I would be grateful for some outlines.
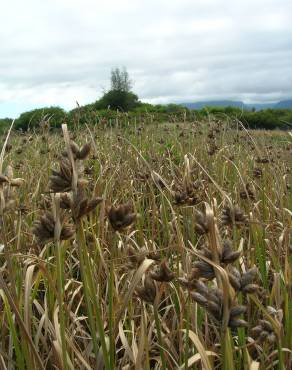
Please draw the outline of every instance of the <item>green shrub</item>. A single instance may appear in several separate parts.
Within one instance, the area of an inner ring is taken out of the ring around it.
[[[11,125],[13,121],[13,119],[7,118],[2,118],[4,119],[0,119],[0,135],[1,135],[7,132],[7,131]]]
[[[284,129],[288,127],[281,118],[283,118],[283,112],[278,112],[278,110],[274,110],[268,109],[270,110],[266,110],[254,112],[244,112],[241,118],[241,120],[248,128],[253,129],[265,129],[269,130],[278,129]]]
[[[137,107],[139,104],[138,96],[134,93],[120,90],[111,90],[104,94],[102,98],[95,103],[94,102],[94,106],[96,110],[105,109],[109,108],[113,110],[117,110],[127,112]]]
[[[38,128],[40,123],[46,121],[50,122],[50,126],[54,128],[61,127],[61,124],[65,121],[67,114],[62,108],[58,107],[45,107],[22,113],[19,118],[15,122],[15,129],[26,131],[30,129]]]

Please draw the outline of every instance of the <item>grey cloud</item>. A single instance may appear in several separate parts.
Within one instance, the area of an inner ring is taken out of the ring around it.
[[[227,98],[266,101],[292,97],[292,68],[290,64],[292,53],[292,2],[288,0],[248,0],[244,1],[218,0],[174,0],[170,2],[163,0],[136,1],[132,0],[99,2],[92,0],[66,0],[43,2],[28,0],[25,5],[19,0],[4,4],[0,17],[1,30],[0,34],[0,115],[4,114],[1,109],[1,105],[14,101],[19,105],[60,104],[67,108],[73,107],[77,98],[84,104],[98,98],[108,83],[110,69],[115,66],[126,66],[135,82],[134,89],[142,99],[154,102],[183,101]]]

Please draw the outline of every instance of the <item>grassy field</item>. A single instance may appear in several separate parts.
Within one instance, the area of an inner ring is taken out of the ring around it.
[[[137,369],[237,369],[292,369],[292,363],[292,216],[291,168],[292,138],[288,132],[247,131],[240,126],[230,129],[227,123],[210,119],[206,122],[153,124],[119,128],[89,127],[69,132],[66,126],[58,133],[51,133],[45,125],[39,133],[10,133],[3,141],[0,170],[0,369]]]

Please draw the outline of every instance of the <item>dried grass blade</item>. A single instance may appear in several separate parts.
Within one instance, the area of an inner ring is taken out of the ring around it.
[[[121,307],[116,317],[116,321],[113,333],[115,337],[116,336],[118,331],[118,326],[122,316],[130,298],[143,275],[148,269],[155,261],[150,259],[145,259],[141,264],[135,274],[128,289],[128,291],[125,296],[121,305]]]
[[[187,333],[190,339],[191,339],[199,353],[202,362],[203,368],[205,370],[213,370],[213,368],[209,360],[207,351],[204,348],[204,347],[199,338],[194,332],[190,330],[182,329],[182,333],[183,331],[186,335]],[[213,351],[212,353],[211,351],[212,355],[216,355]]]

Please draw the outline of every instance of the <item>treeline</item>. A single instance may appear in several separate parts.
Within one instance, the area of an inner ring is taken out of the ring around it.
[[[228,117],[235,121],[240,121],[246,128],[255,129],[265,129],[269,130],[278,129],[287,129],[291,128],[292,122],[292,110],[282,109],[270,109],[253,112],[249,111],[242,111],[241,109],[233,107],[208,107],[198,110],[191,110],[176,104],[160,105],[153,105],[136,101],[134,105],[126,112],[122,112],[118,109],[112,109],[106,108],[100,101],[76,108],[68,112],[59,107],[48,107],[37,109],[22,113],[15,121],[14,125],[14,129],[23,131],[32,130],[40,127],[40,124],[49,123],[51,128],[60,128],[62,123],[66,123],[70,126],[75,127],[87,124],[98,124],[106,126],[112,126],[118,124],[122,125],[141,124],[165,122],[176,122],[187,121],[192,122],[214,116],[223,119]],[[10,118],[0,119],[0,133],[4,133],[13,121]]]
[[[133,83],[125,67],[123,69],[117,68],[112,69],[110,78],[111,84],[110,90],[104,92],[103,96],[95,102],[84,106],[78,107],[68,112],[59,107],[48,107],[37,109],[22,113],[14,122],[14,129],[24,131],[33,130],[40,127],[43,124],[48,125],[52,128],[57,128],[61,127],[62,123],[75,127],[87,124],[96,124],[108,126],[115,125],[126,125],[158,122],[175,122],[188,121],[192,122],[212,116],[216,116],[225,119],[227,117],[231,118],[233,122],[241,121],[245,127],[252,129],[287,129],[292,123],[292,110],[283,109],[279,110],[269,109],[255,112],[243,111],[239,108],[233,107],[208,107],[198,110],[191,110],[182,106],[177,104],[159,105],[153,105],[141,102],[136,94],[131,90]],[[0,119],[0,134],[6,131],[12,122],[11,118]]]
[[[278,129],[287,130],[292,127],[292,110],[288,109],[267,109],[256,111],[243,110],[239,108],[235,107],[207,107],[199,111],[199,113],[204,115],[206,111],[209,114],[223,117],[226,116],[239,120],[246,128],[253,129],[262,129],[271,130]]]

